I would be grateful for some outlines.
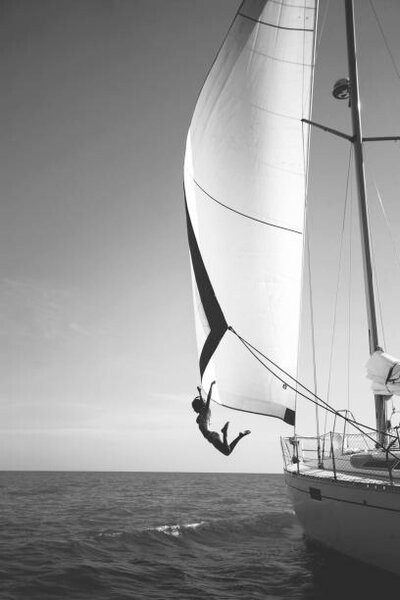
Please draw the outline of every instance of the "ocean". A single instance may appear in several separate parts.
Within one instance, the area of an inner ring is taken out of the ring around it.
[[[400,590],[400,580],[367,568],[325,550],[307,541],[287,498],[282,475],[86,472],[1,472],[0,477],[0,600],[198,600],[244,600],[377,598]]]

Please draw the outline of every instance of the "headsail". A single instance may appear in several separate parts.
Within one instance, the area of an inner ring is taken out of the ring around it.
[[[290,423],[294,423],[294,392],[286,388],[251,355],[239,339],[227,329],[228,324],[254,346],[260,349],[283,370],[295,376],[297,368],[305,199],[309,128],[301,120],[310,118],[313,75],[316,0],[246,0],[241,5],[199,97],[188,134],[185,159],[184,178],[189,236],[192,263],[196,329],[202,379],[206,388],[213,379],[217,380],[215,400],[231,408],[279,417]]]

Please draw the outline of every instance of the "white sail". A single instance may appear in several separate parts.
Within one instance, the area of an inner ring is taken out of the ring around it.
[[[400,360],[380,350],[376,350],[372,355],[366,364],[367,372],[367,377],[372,380],[372,385],[371,387],[374,393],[385,396],[400,395]]]
[[[260,364],[228,326],[232,326],[237,333],[287,373],[296,377],[301,293],[301,278],[309,128],[301,119],[310,119],[316,13],[315,0],[268,1],[248,0],[242,4],[200,94],[188,134],[185,159],[184,178],[195,303],[196,327],[202,379],[205,389],[216,379],[215,400],[232,408],[279,417],[290,423],[294,422],[294,392]],[[282,372],[271,368],[282,377]]]

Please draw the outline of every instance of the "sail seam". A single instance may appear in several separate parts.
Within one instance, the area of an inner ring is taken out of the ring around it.
[[[263,160],[258,161],[263,165],[275,170],[290,174],[291,175],[295,177],[302,177],[304,176],[303,172],[297,171],[287,168],[279,166]],[[281,116],[277,113],[273,113],[272,111],[265,111],[271,114],[273,114],[278,117]],[[290,117],[284,117],[282,114],[281,118],[284,118],[293,119]]]
[[[249,219],[268,226],[286,231],[297,234],[302,235],[301,231],[289,228],[259,219],[250,215],[241,212],[221,202],[211,195],[191,176],[192,180],[199,189],[208,197],[216,203],[225,208],[239,215]]]
[[[246,48],[250,54],[251,53],[261,56],[262,56],[272,61],[274,61],[280,63],[293,65],[298,66],[302,66],[312,68],[315,66],[314,63],[305,63],[301,62],[282,59],[277,58],[269,54],[262,52],[258,50],[252,49],[248,46]]]
[[[290,425],[294,424],[289,421],[284,419],[285,418],[280,415],[272,414],[264,412],[260,412],[253,410],[251,410],[247,409],[249,408],[243,409],[226,404],[223,402],[218,401],[218,404],[225,407],[235,411],[249,413],[261,416],[263,416],[280,419]],[[289,412],[294,414],[295,411],[289,409],[284,406],[281,407],[285,409],[284,414],[286,414],[288,410]],[[293,418],[295,417],[291,415],[292,419]]]
[[[275,4],[281,7],[286,8],[304,9],[305,10],[314,11],[314,7],[312,6],[305,6],[297,4],[290,4],[285,2],[281,2],[277,0],[269,0],[270,5],[271,4]]]
[[[314,29],[300,28],[286,27],[279,25],[277,25],[263,21],[258,20],[254,18],[239,12],[238,15],[244,18],[260,24],[266,26],[277,29],[291,31],[303,32],[307,32],[314,33]]]
[[[249,103],[249,106],[260,110],[265,113],[273,115],[279,118],[285,119],[293,121],[299,122],[299,120],[298,116],[293,116],[286,114],[277,112],[270,109],[264,107],[258,104],[253,103]],[[279,167],[273,167],[275,168],[298,175],[303,175],[303,173],[298,173],[294,171],[288,171],[287,169],[283,169]],[[266,164],[270,164],[268,163],[263,163]]]

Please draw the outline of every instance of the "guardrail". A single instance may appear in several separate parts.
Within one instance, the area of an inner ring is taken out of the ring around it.
[[[355,434],[343,434],[335,432],[329,432],[318,437],[293,436],[281,439],[282,449],[285,467],[297,465],[298,474],[303,466],[313,469],[323,469],[332,472],[334,479],[345,476],[347,480],[353,476],[371,476],[386,479],[393,485],[393,478],[400,479],[400,450],[399,435],[393,437],[385,450],[378,450],[372,438],[359,433]]]

